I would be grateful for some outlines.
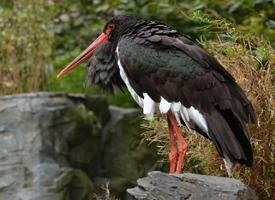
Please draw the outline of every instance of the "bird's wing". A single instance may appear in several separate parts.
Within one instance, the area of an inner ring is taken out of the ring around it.
[[[203,49],[187,38],[182,36],[174,37],[163,35],[152,35],[152,36],[141,38],[130,38],[124,37],[118,42],[119,59],[130,81],[131,85],[138,95],[143,96],[143,93],[147,93],[154,101],[159,102],[162,97],[169,102],[181,102],[184,106],[188,108],[192,106],[205,116],[209,128],[210,137],[221,155],[226,154],[232,160],[251,165],[253,160],[251,149],[244,122],[256,122],[256,117],[253,108],[242,90],[237,84],[232,76],[220,65],[218,61]]]
[[[159,101],[161,96],[170,102],[176,102],[180,101],[184,106],[188,107],[193,106],[203,112],[210,113],[214,106],[222,110],[230,109],[238,114],[240,118],[246,122],[250,121],[255,122],[256,118],[250,103],[242,90],[236,83],[234,79],[219,63],[216,59],[203,49],[190,40],[184,37],[173,37],[156,35],[140,40],[124,38],[119,42],[120,60],[125,70],[127,75],[130,79],[132,86],[141,97],[143,93],[148,93],[152,100]]]

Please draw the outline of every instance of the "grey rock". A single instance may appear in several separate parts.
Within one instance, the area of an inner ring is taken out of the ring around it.
[[[0,200],[85,200],[94,199],[95,191],[109,181],[111,192],[121,196],[126,188],[133,185],[138,177],[144,176],[156,161],[155,153],[150,150],[147,146],[139,144],[139,126],[136,120],[138,111],[134,109],[123,109],[116,107],[110,107],[104,97],[90,97],[85,95],[58,93],[33,93],[27,94],[15,95],[0,97]]]
[[[229,178],[210,176],[187,173],[181,174],[170,175],[165,173],[159,172],[154,171],[149,173],[147,177],[138,179],[138,186],[134,188],[127,189],[127,195],[126,200],[182,200],[186,199],[199,200],[203,199],[204,200],[256,200],[258,199],[254,191],[240,181],[235,179]]]
[[[89,166],[91,162],[96,155],[97,151],[96,147],[99,140],[100,123],[92,111],[86,108],[79,98],[61,93],[37,93],[0,97],[0,199],[11,200],[34,200],[38,199],[45,200],[70,200],[68,199],[85,200],[94,190],[93,183],[83,171],[79,170],[80,167]]]
[[[108,123],[111,117],[111,115],[108,107],[109,105],[105,97],[101,96],[91,96],[79,94],[69,94],[69,97],[74,99],[74,100],[78,99],[78,101],[82,102],[88,109],[93,111],[96,115],[96,116],[99,121],[103,126]]]

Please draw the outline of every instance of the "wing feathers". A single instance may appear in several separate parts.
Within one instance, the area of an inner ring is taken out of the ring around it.
[[[209,134],[211,139],[215,145],[218,151],[221,156],[227,155],[231,161],[236,161],[242,164],[246,165],[251,166],[253,162],[253,154],[251,145],[247,136],[247,130],[243,124],[233,112],[229,110],[224,111],[218,110],[220,109],[216,109],[210,114],[204,114],[209,128]]]

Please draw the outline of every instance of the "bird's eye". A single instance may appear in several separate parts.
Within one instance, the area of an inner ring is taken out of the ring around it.
[[[105,31],[106,34],[110,34],[114,29],[115,28],[115,24],[112,23],[108,25]]]
[[[111,24],[107,27],[109,27],[109,29],[113,30],[115,26],[114,24]]]

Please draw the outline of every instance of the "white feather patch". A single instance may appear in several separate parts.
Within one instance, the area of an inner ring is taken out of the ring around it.
[[[186,118],[185,119],[188,123],[190,120],[187,108],[183,106],[182,106],[180,111],[181,113],[182,118]]]
[[[119,57],[119,50],[117,46],[116,51],[118,59],[118,64],[120,71],[120,75],[126,85],[127,88],[133,98],[140,107],[143,107],[143,98],[140,97],[131,86],[129,82],[128,78],[124,70],[124,69],[121,64]]]
[[[190,132],[191,130],[190,125],[190,121],[188,120],[190,120],[188,112],[186,107],[182,106],[181,105],[180,112],[181,117],[189,130]]]
[[[147,93],[143,93],[144,98],[143,103],[143,112],[146,117],[148,120],[152,120],[154,115],[155,109],[155,103],[150,97]]]
[[[182,125],[180,120],[180,116],[179,112],[180,114],[180,109],[182,105],[181,104],[180,102],[173,102],[171,106],[171,110],[175,116],[176,119],[178,124],[181,125]]]
[[[166,114],[170,109],[171,107],[171,103],[170,103],[162,97],[161,96],[161,100],[159,105],[159,109],[162,114]]]
[[[206,133],[208,132],[208,127],[204,117],[203,116],[200,112],[193,107],[191,106],[188,110],[187,108],[189,116],[193,123],[194,123],[202,130]]]
[[[182,106],[180,102],[173,102],[171,106],[171,109],[173,113],[176,113],[180,111],[181,106]]]

